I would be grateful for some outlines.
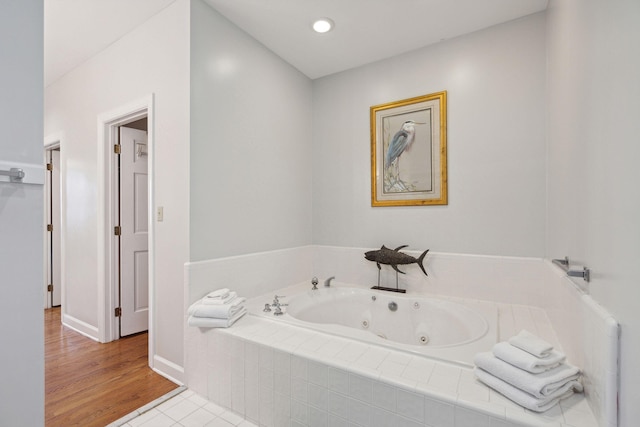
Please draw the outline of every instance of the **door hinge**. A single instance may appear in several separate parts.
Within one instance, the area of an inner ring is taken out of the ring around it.
[[[115,317],[121,317],[122,313],[122,311],[120,307],[116,307],[118,308],[115,308]]]
[[[52,171],[53,169],[53,164],[51,163],[47,163],[46,167],[47,171]]]
[[[116,236],[120,236],[121,234],[121,227],[119,226],[115,226],[114,229],[114,233]]]
[[[47,291],[49,292],[53,292],[53,285],[51,284],[50,283],[47,287]]]
[[[53,231],[53,225],[51,224],[47,224],[47,231],[49,232]]]
[[[121,154],[121,145],[119,144],[115,144],[114,147],[114,153],[117,154]]]

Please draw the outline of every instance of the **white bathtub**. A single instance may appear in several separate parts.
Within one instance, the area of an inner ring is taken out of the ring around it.
[[[321,286],[316,290],[310,290],[310,286],[306,284],[279,290],[276,295],[287,295],[280,300],[284,314],[276,317],[273,312],[263,312],[265,304],[273,302],[273,294],[252,299],[247,304],[250,314],[376,345],[388,347],[441,360],[472,366],[473,357],[477,352],[490,350],[497,340],[497,322],[498,310],[493,303],[470,300],[395,293],[347,285],[332,285],[329,289]]]

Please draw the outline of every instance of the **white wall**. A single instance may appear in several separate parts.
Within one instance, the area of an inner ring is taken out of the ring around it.
[[[189,259],[188,235],[189,229],[189,0],[179,0],[45,89],[45,134],[59,133],[63,135],[62,146],[63,189],[66,193],[65,242],[66,248],[63,309],[69,316],[97,328],[98,272],[98,226],[101,213],[97,211],[98,197],[102,184],[98,178],[98,116],[153,94],[155,121],[149,124],[154,130],[155,204],[164,207],[164,221],[155,223],[155,325],[156,354],[160,359],[182,366],[182,328],[183,266]]]
[[[44,425],[44,375],[43,298],[43,185],[0,183],[0,293],[4,301],[0,315],[0,335],[2,341],[0,355],[0,425],[31,426]],[[0,141],[0,161],[43,165],[42,141],[43,87],[43,5],[42,0],[0,1],[0,127],[2,134]]]
[[[192,4],[191,25],[191,190],[190,207],[191,222],[190,243],[192,261],[307,245],[311,243],[311,170],[312,108],[311,81],[306,77],[231,23],[202,1],[194,0]]]
[[[412,249],[427,249],[443,252],[541,257],[545,254],[545,14],[538,14],[523,19],[457,38],[400,56],[314,81],[313,180],[313,244],[364,247],[389,246],[409,244]],[[448,90],[448,158],[449,202],[448,206],[372,208],[370,204],[370,140],[369,107],[443,90]]]
[[[619,0],[603,3],[596,0],[577,1],[552,1],[548,11],[549,102],[548,113],[549,127],[548,134],[549,156],[548,181],[548,257],[568,256],[592,268],[592,280],[588,288],[594,299],[608,309],[621,324],[620,427],[635,426],[640,416],[640,391],[637,386],[640,381],[640,316],[637,311],[640,298],[640,281],[637,277],[637,267],[640,254],[640,198],[637,186],[640,181],[640,145],[637,140],[640,133],[640,57],[637,50],[640,45],[640,3],[632,0]]]

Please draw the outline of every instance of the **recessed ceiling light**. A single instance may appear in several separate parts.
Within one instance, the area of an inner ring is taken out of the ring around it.
[[[319,33],[325,33],[329,31],[333,28],[334,24],[332,20],[328,18],[320,18],[313,23],[313,30]]]

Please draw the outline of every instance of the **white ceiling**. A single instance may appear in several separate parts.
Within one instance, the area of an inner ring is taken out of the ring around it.
[[[205,0],[208,4],[306,75],[313,79],[369,63],[544,10],[549,0]],[[45,0],[45,85],[49,84],[103,49],[176,0]],[[335,23],[335,30],[325,34],[315,34],[311,28],[312,21],[320,17],[330,17]]]
[[[84,62],[156,14],[176,0],[44,0],[44,81],[47,86],[71,70]]]

